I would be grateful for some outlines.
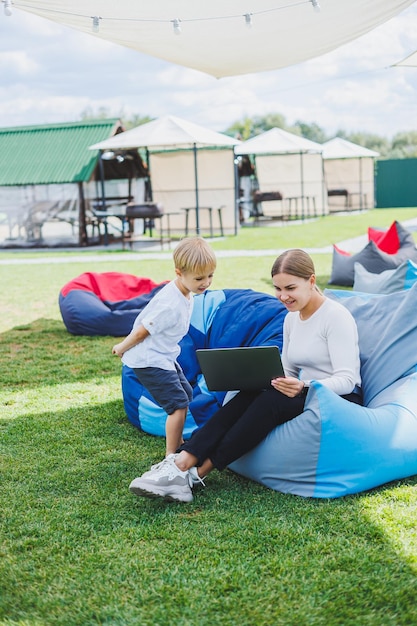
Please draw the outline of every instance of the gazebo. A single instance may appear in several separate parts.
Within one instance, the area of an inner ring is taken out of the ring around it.
[[[236,233],[236,182],[233,147],[240,142],[236,139],[174,116],[168,115],[139,126],[89,147],[100,152],[104,158],[109,151],[115,153],[129,149],[140,149],[145,150],[151,185],[151,199],[163,206],[165,212],[170,214],[171,230],[182,232],[193,228],[198,234],[204,230],[213,234],[214,226],[220,227],[221,232]],[[219,218],[219,224],[214,224],[213,215]]]
[[[375,207],[374,174],[374,162],[379,153],[368,149],[339,137],[337,137],[323,144],[323,153],[325,177],[329,202],[329,211],[334,212],[340,210],[368,209]]]
[[[260,191],[255,193],[254,203],[262,202],[262,213],[265,217],[286,218],[295,217],[302,218],[326,214],[328,210],[325,190],[322,154],[322,145],[278,128],[274,128],[266,132],[243,142],[235,148],[235,154],[252,156],[255,163],[256,176]]]
[[[148,176],[137,150],[130,154],[128,159],[103,162],[99,168],[98,151],[89,151],[88,146],[124,130],[119,118],[101,120],[87,120],[75,122],[4,128],[0,129],[0,243],[7,247],[48,245],[48,241],[59,246],[62,242],[78,245],[87,245],[91,239],[92,229],[88,227],[93,217],[90,208],[100,189],[100,181],[104,178],[115,191],[123,179],[123,189],[131,187],[133,182]],[[135,190],[131,189],[132,196]]]

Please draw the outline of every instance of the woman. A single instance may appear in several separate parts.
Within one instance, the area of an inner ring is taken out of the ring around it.
[[[292,249],[281,254],[274,263],[271,271],[272,279],[277,298],[284,304],[288,311],[284,321],[282,359],[286,376],[271,380],[271,389],[252,392],[240,392],[226,404],[174,454],[168,457],[131,483],[130,490],[138,496],[161,497],[167,500],[189,502],[193,500],[192,485],[199,482],[214,468],[221,470],[256,446],[277,426],[294,418],[303,412],[307,391],[312,380],[318,381],[348,401],[362,404],[358,336],[356,323],[349,311],[341,304],[326,297],[317,286],[314,265],[309,255],[300,249]]]

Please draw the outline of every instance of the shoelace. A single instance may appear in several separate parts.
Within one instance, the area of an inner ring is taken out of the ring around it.
[[[163,459],[162,461],[156,464],[152,465],[150,469],[153,471],[156,471],[163,467],[164,464],[165,466],[166,460],[167,459]]]
[[[205,483],[204,481],[199,475],[196,467],[192,467],[189,471],[191,477],[193,481],[193,483],[201,483],[205,488]]]

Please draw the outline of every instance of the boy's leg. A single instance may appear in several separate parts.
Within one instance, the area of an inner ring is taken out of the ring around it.
[[[183,430],[187,411],[187,407],[182,409],[178,409],[172,413],[167,417],[165,429],[166,433],[166,456],[175,453],[183,442]]]
[[[188,398],[188,402],[186,407],[177,409],[172,413],[168,415],[165,428],[166,432],[166,456],[172,453],[175,453],[183,442],[183,431],[188,408],[188,403],[193,399],[193,391],[191,386],[178,364],[176,364],[176,370],[178,375],[179,383]],[[182,394],[178,394],[178,399],[180,400]]]
[[[135,368],[135,372],[137,377],[141,383],[149,392],[160,407],[167,413],[167,417],[165,429],[166,437],[166,455],[174,453],[183,442],[182,436],[189,403],[192,398],[192,388],[183,373],[180,367],[176,364],[176,370],[164,370],[157,368]]]

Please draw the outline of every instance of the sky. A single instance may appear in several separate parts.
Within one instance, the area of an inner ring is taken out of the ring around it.
[[[282,114],[289,126],[297,121],[317,124],[332,138],[340,128],[349,133],[360,132],[373,133],[390,139],[398,132],[417,131],[417,68],[391,66],[417,50],[417,2],[406,10],[362,37],[322,56],[294,66],[267,72],[217,79],[203,73],[154,58],[15,9],[11,17],[6,17],[0,9],[0,126],[4,127],[77,121],[87,109],[94,114],[104,109],[109,117],[131,118],[135,115],[155,117],[171,114],[221,132],[235,122],[247,117],[263,116],[272,113]]]

